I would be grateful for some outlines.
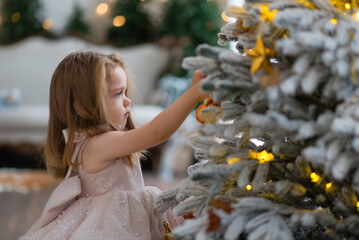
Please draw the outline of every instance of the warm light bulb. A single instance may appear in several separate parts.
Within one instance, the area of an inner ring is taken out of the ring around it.
[[[333,18],[330,20],[332,24],[336,25],[337,24],[337,20],[334,18]]]
[[[315,183],[319,181],[320,180],[320,176],[314,172],[313,171],[310,175],[311,181]]]
[[[345,6],[345,8],[349,10],[350,8],[351,10],[351,5],[348,3],[346,3]]]
[[[48,30],[52,28],[53,24],[53,20],[51,19],[45,19],[42,24],[43,29]]]
[[[241,160],[239,159],[241,158],[232,158],[228,160],[227,159],[227,164],[231,164],[230,165],[235,163]]]
[[[325,185],[327,189],[331,188],[332,187],[332,183],[328,182],[330,183],[328,183]]]
[[[106,3],[101,3],[97,6],[96,11],[96,13],[99,15],[103,15],[107,13],[108,9],[108,4]]]
[[[357,202],[356,205],[359,211],[359,202]]]
[[[359,12],[357,12],[352,15],[354,19],[358,21],[359,19]]]
[[[271,153],[269,153],[265,150],[264,150],[261,152],[255,152],[251,150],[249,150],[250,157],[254,159],[256,159],[261,163],[262,163],[274,160],[274,155]]]
[[[20,20],[20,16],[21,17],[19,12],[17,12],[13,14],[11,18],[11,21],[14,23],[18,22]]]
[[[252,187],[249,183],[247,186],[246,184],[246,188],[249,192],[250,191]]]
[[[126,20],[124,16],[118,15],[120,16],[116,16],[113,20],[113,25],[116,27],[120,27],[124,25]]]

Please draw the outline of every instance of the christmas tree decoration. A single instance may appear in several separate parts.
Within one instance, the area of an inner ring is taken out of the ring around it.
[[[165,221],[164,223],[165,231],[165,240],[173,240],[173,239],[170,234],[172,231],[171,227],[170,227],[168,222]]]
[[[18,40],[27,36],[33,34],[39,33],[43,31],[42,24],[44,20],[42,6],[40,0],[20,0],[16,1],[8,0],[3,0],[1,4],[1,9],[0,13],[1,17],[0,40],[1,43],[9,43]]]
[[[269,9],[267,4],[262,4],[264,5],[258,5],[261,12],[261,19],[262,21],[266,21],[273,22],[273,20],[275,17],[275,15],[277,11],[276,9],[271,10]]]
[[[246,239],[271,239],[275,240],[306,239],[359,239],[359,86],[357,78],[359,71],[359,22],[356,17],[358,6],[356,1],[304,0],[273,0],[259,1],[247,0],[242,8],[232,6],[225,12],[229,17],[236,18],[235,22],[227,22],[218,34],[218,45],[235,42],[236,52],[220,47],[202,44],[197,47],[196,56],[185,58],[182,65],[185,69],[202,71],[207,77],[201,86],[203,90],[209,92],[214,102],[222,102],[215,108],[204,106],[198,114],[199,118],[205,119],[203,111],[210,112],[215,115],[219,107],[222,113],[213,121],[208,121],[198,126],[196,130],[188,134],[188,143],[194,150],[194,155],[198,162],[188,168],[188,176],[178,187],[164,192],[157,197],[156,206],[160,213],[170,206],[177,215],[192,214],[193,218],[187,219],[183,225],[177,227],[171,234],[176,239],[223,239],[227,240]]]
[[[196,46],[202,43],[216,44],[216,36],[224,22],[221,17],[221,12],[218,4],[216,1],[196,0],[172,0],[170,1],[166,1],[163,8],[164,12],[159,25],[156,27],[159,37],[163,39],[162,43],[168,45],[172,48],[176,49],[176,53],[178,61],[173,61],[171,68],[172,73],[178,76],[184,76],[187,72],[181,69],[181,62],[184,57],[193,56],[195,53]]]
[[[265,150],[264,150],[260,152],[255,152],[251,150],[249,150],[250,156],[251,158],[256,159],[261,163],[268,162],[268,161],[272,161],[274,159],[274,155],[271,153],[269,153]]]
[[[269,73],[270,73],[272,69],[270,64],[270,60],[269,58],[274,56],[275,55],[275,51],[270,49],[266,49],[264,46],[263,41],[260,36],[258,37],[255,48],[251,49],[246,49],[245,52],[252,60],[251,73],[255,73],[261,68]]]
[[[83,11],[79,5],[75,4],[73,12],[66,25],[66,30],[69,34],[73,34],[87,36],[91,34],[90,26],[87,23],[84,19],[84,13]]]
[[[199,123],[213,123],[218,120],[221,116],[222,112],[220,107],[221,103],[215,103],[212,98],[208,98],[197,108],[196,113],[196,118]],[[209,111],[208,111],[207,107],[211,107],[213,108]],[[207,108],[207,112],[206,110]]]
[[[123,47],[124,46],[128,46],[154,41],[157,36],[157,32],[154,25],[150,22],[150,17],[147,12],[142,9],[143,1],[139,0],[119,0],[112,5],[107,8],[102,5],[98,5],[97,10],[98,14],[104,14],[110,11],[110,13],[113,18],[113,25],[108,30],[107,37],[107,41],[115,45]]]

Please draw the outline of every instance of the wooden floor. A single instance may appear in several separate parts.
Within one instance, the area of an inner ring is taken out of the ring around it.
[[[14,240],[26,232],[26,231],[39,216],[51,193],[58,183],[43,171],[39,170],[25,171],[13,170],[0,170],[0,240]],[[156,186],[162,190],[166,190],[173,187],[177,186],[184,177],[178,177],[170,182],[166,182],[160,181],[152,172],[144,172],[145,185],[149,185]]]

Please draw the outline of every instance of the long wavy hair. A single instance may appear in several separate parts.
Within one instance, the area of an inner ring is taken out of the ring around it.
[[[76,170],[78,164],[71,161],[75,146],[74,141],[75,133],[81,134],[91,137],[108,131],[121,130],[118,125],[109,115],[105,101],[105,97],[108,91],[108,78],[115,67],[119,66],[125,71],[127,78],[128,94],[131,99],[131,76],[123,61],[118,55],[114,54],[107,55],[100,53],[89,51],[79,51],[70,54],[63,59],[57,67],[52,77],[50,88],[50,96],[49,103],[50,113],[47,138],[44,147],[44,154],[47,171],[52,175],[56,177],[64,177],[70,165]],[[125,157],[124,160],[133,167],[135,163],[135,153]],[[135,128],[130,115],[124,130],[130,130]],[[66,144],[61,130],[68,129],[68,140]]]

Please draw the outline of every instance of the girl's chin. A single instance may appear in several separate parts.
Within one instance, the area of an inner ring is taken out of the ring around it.
[[[118,125],[121,130],[125,130],[127,121],[123,123],[121,123]]]

